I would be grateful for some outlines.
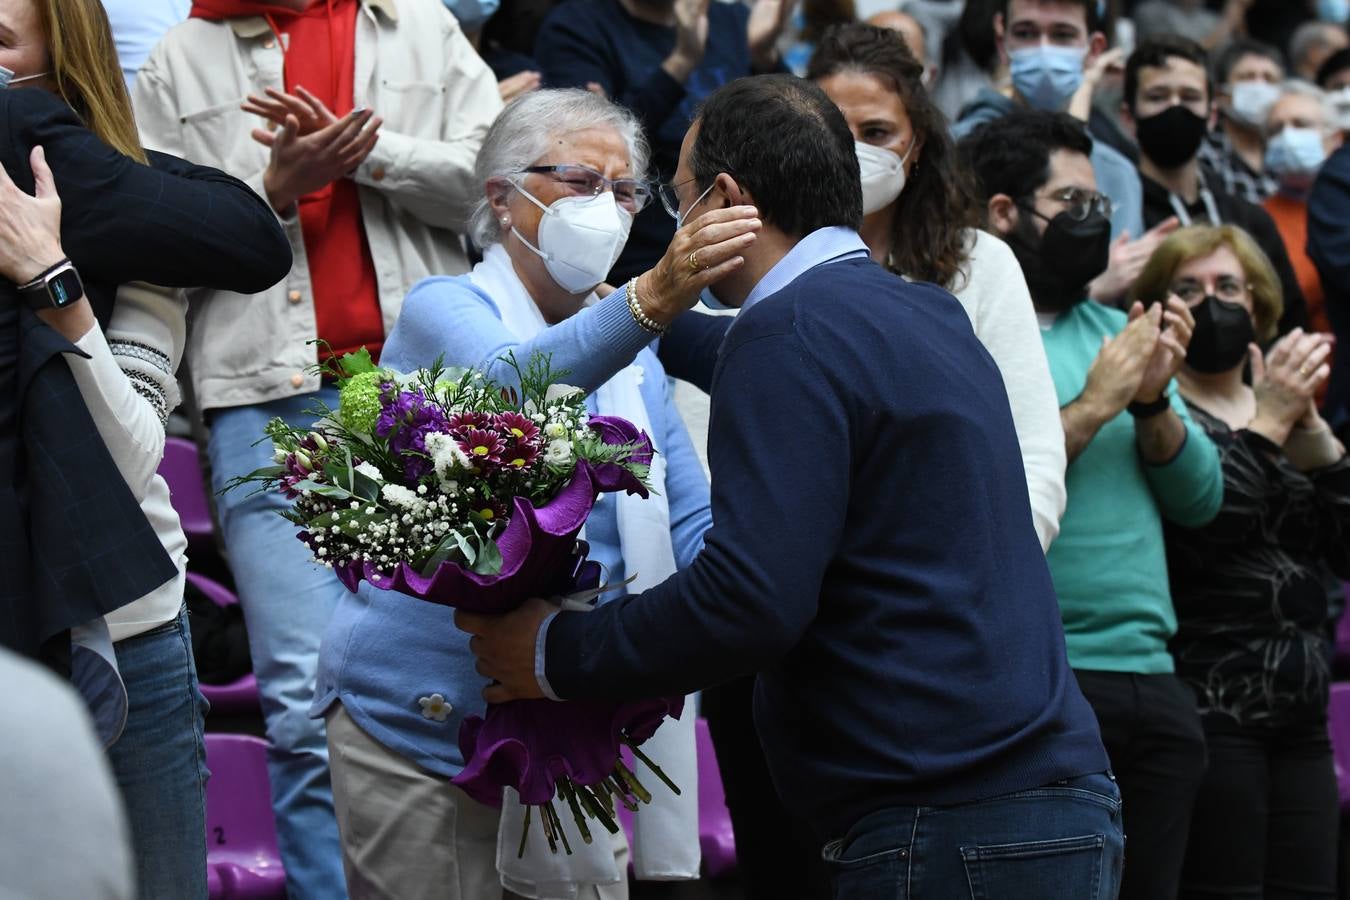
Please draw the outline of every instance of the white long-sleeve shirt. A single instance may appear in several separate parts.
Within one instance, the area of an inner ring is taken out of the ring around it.
[[[186,305],[181,292],[140,284],[128,284],[119,289],[116,306],[106,334],[96,325],[75,343],[89,358],[68,356],[70,368],[98,431],[122,475],[178,570],[176,577],[145,596],[105,617],[114,642],[140,634],[171,621],[179,612],[184,596],[187,540],[171,503],[168,485],[157,472],[165,447],[164,420],[180,399],[174,374],[184,345]]]

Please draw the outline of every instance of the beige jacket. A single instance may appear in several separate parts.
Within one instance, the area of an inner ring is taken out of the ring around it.
[[[360,186],[363,221],[375,266],[386,333],[392,328],[407,290],[418,280],[431,274],[460,274],[469,268],[458,231],[483,188],[472,178],[475,158],[487,130],[501,107],[495,79],[439,0],[361,0],[355,44],[355,107],[369,107],[385,120],[376,147],[352,176]],[[220,23],[193,18],[172,29],[155,49],[138,75],[133,102],[144,146],[219,168],[244,180],[261,195],[269,151],[250,136],[262,122],[239,109],[247,94],[283,86],[283,52],[264,18],[241,18]],[[317,390],[320,379],[307,371],[316,361],[316,328],[308,265],[298,217],[293,209],[280,218],[292,245],[294,264],[288,279],[255,296],[205,290],[190,291],[192,318],[186,355],[198,401],[204,409],[252,404]]]

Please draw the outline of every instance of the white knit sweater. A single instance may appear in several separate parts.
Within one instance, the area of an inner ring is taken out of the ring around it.
[[[105,617],[113,640],[119,641],[153,629],[176,618],[183,601],[187,542],[178,517],[171,504],[168,485],[156,472],[165,450],[165,419],[180,400],[175,375],[184,344],[186,305],[181,292],[140,284],[126,284],[119,289],[115,310],[106,334],[96,325],[75,343],[89,358],[68,356],[70,368],[99,433],[126,482],[178,570],[176,577],[143,597]]]

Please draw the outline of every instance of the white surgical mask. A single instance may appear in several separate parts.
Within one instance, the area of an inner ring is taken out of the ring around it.
[[[1233,86],[1231,94],[1231,104],[1230,115],[1239,122],[1251,126],[1263,125],[1270,110],[1282,92],[1278,86],[1267,82],[1254,80],[1239,82]]]
[[[20,77],[14,77],[15,73],[6,67],[0,66],[0,88],[6,88],[12,85],[43,77],[51,73],[46,71]]]
[[[703,201],[715,186],[715,181],[714,184],[710,184],[708,188],[703,191],[689,208],[687,211],[677,213],[675,219],[677,232],[685,224],[684,219],[690,213]]]
[[[512,231],[522,243],[543,259],[548,273],[560,287],[572,294],[586,294],[604,280],[625,246],[633,220],[633,215],[618,205],[611,191],[588,197],[565,196],[546,206],[517,183],[517,189],[544,212],[538,227],[538,246],[533,245],[512,225]]]
[[[1267,142],[1265,161],[1266,170],[1282,181],[1292,180],[1296,182],[1309,181],[1323,162],[1326,156],[1322,132],[1317,129],[1286,127]]]
[[[863,209],[864,215],[869,215],[890,205],[901,195],[906,182],[905,164],[913,148],[913,143],[903,157],[888,149],[855,141],[855,149],[859,163],[861,178]]]
[[[1334,112],[1333,121],[1329,123],[1332,128],[1341,131],[1350,131],[1350,85],[1327,93],[1327,98]]]

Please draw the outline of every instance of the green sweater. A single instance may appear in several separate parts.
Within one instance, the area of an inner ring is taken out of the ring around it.
[[[1046,555],[1059,599],[1070,662],[1073,668],[1151,674],[1173,672],[1173,663],[1166,644],[1177,628],[1170,594],[1161,517],[1193,529],[1214,519],[1222,501],[1223,481],[1217,450],[1202,428],[1192,421],[1173,383],[1168,390],[1173,408],[1186,426],[1187,435],[1177,456],[1163,465],[1148,464],[1138,455],[1133,418],[1124,411],[1105,424],[1066,472],[1068,500],[1059,535]],[[1061,407],[1079,397],[1104,336],[1117,334],[1127,324],[1126,314],[1087,300],[1059,317],[1042,337]]]

